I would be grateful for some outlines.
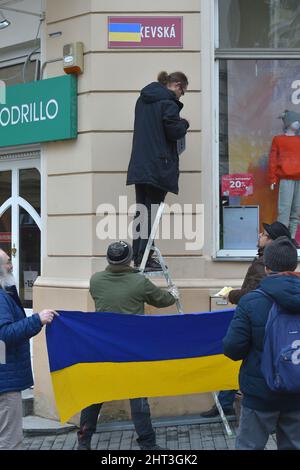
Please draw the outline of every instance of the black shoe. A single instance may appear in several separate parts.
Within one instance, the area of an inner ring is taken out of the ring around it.
[[[145,271],[146,272],[158,271],[162,271],[162,268],[159,262],[152,258],[150,258],[147,262],[146,264]]]
[[[200,416],[206,418],[215,417],[219,415],[219,412],[215,404],[211,409],[205,412],[200,413]]]
[[[200,414],[200,416],[206,418],[210,418],[219,416],[219,412],[218,409],[216,405],[214,405],[211,409],[207,411]],[[224,414],[228,416],[235,415],[235,412],[233,408],[226,408],[224,409],[223,410]]]

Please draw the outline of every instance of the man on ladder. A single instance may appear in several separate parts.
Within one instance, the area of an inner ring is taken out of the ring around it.
[[[139,209],[141,205],[147,210],[140,223],[136,223],[133,245],[133,258],[135,267],[139,267],[141,263],[153,222],[151,215],[153,206],[157,206],[164,201],[168,191],[178,195],[179,159],[180,150],[177,142],[185,136],[189,125],[188,121],[181,118],[179,114],[184,105],[179,101],[187,89],[188,81],[184,73],[176,72],[169,74],[161,72],[158,77],[158,81],[147,85],[142,91],[136,103],[133,141],[131,157],[128,169],[127,180],[127,185],[135,185],[137,209],[136,220],[141,216]],[[153,258],[154,250],[149,250],[145,271],[161,271],[160,263]]]

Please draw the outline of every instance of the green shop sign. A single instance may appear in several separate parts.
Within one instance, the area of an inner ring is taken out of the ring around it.
[[[73,74],[60,77],[7,87],[6,92],[5,102],[0,104],[0,147],[11,146],[40,142],[55,141],[76,138],[78,130],[77,119],[77,79]]]

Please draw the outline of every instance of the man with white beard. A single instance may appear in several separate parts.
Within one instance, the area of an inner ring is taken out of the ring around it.
[[[15,285],[15,281],[12,272],[12,266],[10,258],[4,251],[0,249],[0,335],[1,351],[5,351],[5,354],[0,356],[0,450],[5,450],[21,448],[21,444],[23,439],[22,424],[22,399],[21,392],[33,385],[33,379],[31,365],[29,339],[40,332],[43,326],[52,322],[57,313],[52,310],[44,310],[27,318],[18,295]]]

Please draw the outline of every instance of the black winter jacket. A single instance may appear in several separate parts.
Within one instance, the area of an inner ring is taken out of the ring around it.
[[[269,389],[261,371],[261,359],[263,348],[266,322],[273,302],[261,293],[254,290],[241,298],[226,336],[223,341],[224,347],[224,354],[235,361],[243,360],[239,376],[240,388],[244,395],[243,406],[260,411],[300,411],[300,394],[278,393]],[[277,303],[283,308],[296,315],[300,315],[300,273],[282,273],[275,275],[270,275],[261,281],[259,288],[268,294]]]
[[[136,184],[149,184],[159,188],[167,192],[172,192],[178,195],[179,165],[179,160],[177,150],[177,141],[186,135],[189,124],[185,119],[181,119],[179,114],[184,105],[176,98],[175,93],[158,82],[153,82],[144,88],[136,104],[133,142],[131,158],[128,169],[127,180],[127,185]]]

